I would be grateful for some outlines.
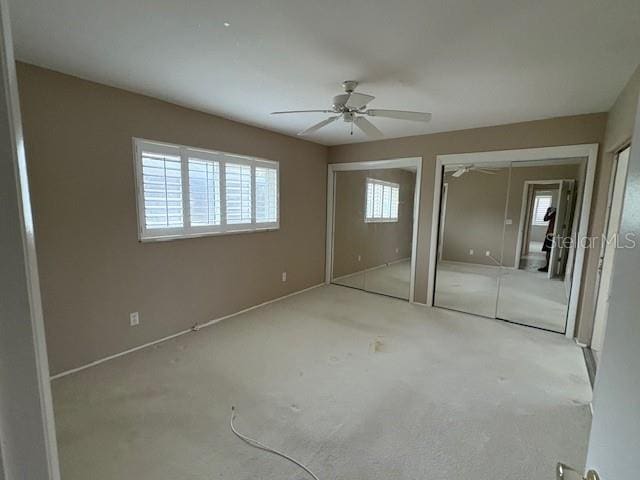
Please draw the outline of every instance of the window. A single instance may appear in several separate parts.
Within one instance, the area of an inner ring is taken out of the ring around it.
[[[220,225],[221,221],[220,200],[220,163],[215,161],[209,161],[190,157],[188,160],[189,182],[190,217],[192,226],[197,226]]]
[[[279,167],[277,162],[219,152],[201,150],[183,146],[159,143],[135,139],[135,160],[138,192],[139,232],[141,240],[180,238],[193,236],[279,228]]]
[[[244,224],[250,223],[252,218],[252,168],[248,165],[231,163],[227,163],[225,167],[227,223],[231,225]]]
[[[256,223],[269,223],[277,221],[278,215],[278,188],[277,171],[271,168],[256,167],[255,171],[256,199]]]
[[[370,178],[367,178],[366,199],[366,209],[365,222],[398,222],[399,187],[398,184]]]
[[[552,195],[546,193],[544,194],[536,194],[534,202],[534,207],[532,219],[532,225],[541,226],[547,225],[548,222],[544,220],[546,213],[548,208],[552,206]]]

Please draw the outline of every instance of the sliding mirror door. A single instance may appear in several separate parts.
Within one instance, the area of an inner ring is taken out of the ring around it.
[[[439,227],[439,247],[437,253],[434,305],[464,312],[495,318],[500,275],[503,262],[503,239],[505,227],[505,213],[509,191],[510,175],[510,163],[503,164],[451,165],[444,166]]]
[[[500,281],[496,317],[517,323],[562,333],[566,330],[568,308],[576,244],[576,237],[586,164],[586,159],[563,159],[513,163],[510,192],[508,202],[504,248],[504,270]]]
[[[410,296],[414,204],[416,168],[391,168],[366,170],[336,171],[334,187],[334,226],[332,283],[408,300]]]

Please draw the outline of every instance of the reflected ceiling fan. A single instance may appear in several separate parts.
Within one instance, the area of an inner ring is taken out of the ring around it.
[[[494,175],[500,168],[486,167],[479,167],[471,165],[466,166],[462,166],[451,172],[446,172],[451,174],[453,178],[458,178],[469,172],[476,171],[485,174]]]
[[[272,112],[272,115],[308,113],[327,113],[333,115],[326,119],[309,127],[297,134],[303,136],[315,132],[341,118],[351,125],[351,135],[353,135],[353,125],[359,128],[370,138],[381,138],[385,135],[372,123],[365,116],[422,122],[428,122],[431,118],[431,113],[382,109],[366,109],[367,104],[376,97],[366,94],[355,92],[358,82],[350,80],[342,83],[345,93],[334,96],[331,109],[321,110],[304,110]]]

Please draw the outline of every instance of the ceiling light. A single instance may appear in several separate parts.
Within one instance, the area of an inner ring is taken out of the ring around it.
[[[228,21],[224,21],[223,23],[224,27],[229,27],[231,25]]]

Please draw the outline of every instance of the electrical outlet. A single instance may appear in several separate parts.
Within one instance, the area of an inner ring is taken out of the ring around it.
[[[358,262],[361,262],[362,257],[360,256],[362,255],[358,255],[357,258]]]
[[[474,255],[474,250],[472,249],[469,250],[469,255]]]
[[[130,326],[135,326],[139,325],[139,313],[137,312],[132,312],[134,313],[130,313]]]
[[[282,272],[282,282],[286,282],[287,280],[287,272],[285,271],[286,272]]]
[[[395,253],[398,254],[399,252],[399,248],[395,248]]]
[[[488,256],[490,256],[490,251],[486,251],[485,255]]]

